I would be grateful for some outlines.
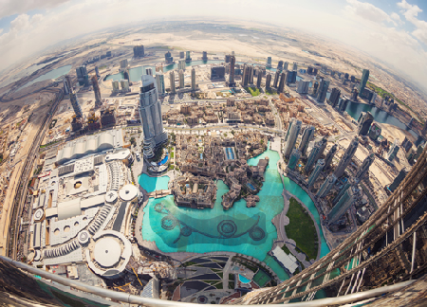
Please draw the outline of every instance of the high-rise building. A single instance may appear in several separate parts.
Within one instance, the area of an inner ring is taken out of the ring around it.
[[[387,159],[391,162],[394,160],[400,148],[398,145],[398,141],[396,139],[395,141],[392,146],[391,146],[389,151],[387,155]]]
[[[256,83],[257,88],[261,88],[262,83],[263,71],[264,70],[260,69],[258,71],[257,81],[257,85]]]
[[[293,149],[291,154],[289,160],[287,167],[292,170],[295,170],[295,168],[301,156],[301,154],[297,148]]]
[[[169,77],[170,75],[170,84],[171,92],[172,94],[176,93],[175,80],[175,75],[174,71],[171,71]]]
[[[359,180],[359,181],[363,179],[364,176],[368,173],[369,169],[370,165],[371,166],[375,159],[375,153],[374,155],[373,153],[368,156],[367,156],[359,167],[356,173],[355,178]]]
[[[353,88],[352,92],[351,93],[351,97],[350,97],[352,101],[358,101],[358,96],[359,92],[358,92],[357,88]]]
[[[373,122],[370,127],[368,135],[372,140],[376,141],[381,134],[382,130],[378,123],[374,122]]]
[[[286,77],[287,77],[285,72],[282,72],[281,75],[280,81],[279,85],[277,89],[278,93],[283,93],[285,89]]]
[[[186,66],[186,64],[185,59],[181,59],[180,61],[179,59],[178,66],[178,70],[185,70]]]
[[[98,66],[95,66],[95,73],[98,79],[99,77],[100,79],[100,75]]]
[[[304,171],[308,175],[314,166],[317,160],[320,155],[319,153],[320,153],[322,147],[322,143],[320,142],[316,142],[313,147],[311,151],[309,157],[308,155],[307,161],[305,166]]]
[[[329,169],[331,166],[333,158],[337,150],[337,146],[338,145],[334,144],[326,155],[325,159],[325,164],[324,169],[325,171]]]
[[[369,112],[361,112],[364,113],[360,119],[359,118],[358,127],[358,134],[361,135],[367,135],[372,124],[374,119],[373,115]]]
[[[253,68],[252,65],[245,64],[243,72],[242,81],[242,86],[245,87],[251,84],[252,84],[251,80],[253,72]]]
[[[283,65],[284,63],[281,59],[278,63],[277,70],[282,70],[283,69]]]
[[[230,57],[230,70],[229,81],[229,85],[230,87],[234,87],[235,85],[234,77],[235,71],[235,56],[233,55],[231,56]]]
[[[152,68],[146,68],[146,75],[154,76],[153,75],[153,73]]]
[[[341,188],[338,193],[332,201],[333,204],[336,204],[345,192],[351,187],[353,182],[353,178],[350,178]],[[338,178],[337,179],[338,181]]]
[[[184,72],[183,70],[179,70],[179,85],[180,89],[183,89],[185,87]]]
[[[287,141],[291,130],[293,124],[294,124],[296,120],[297,119],[293,118],[289,121],[289,125],[286,133],[285,139],[285,143]]]
[[[274,76],[273,85],[274,88],[277,88],[278,86],[279,81],[280,77],[280,72],[281,71],[277,70]]]
[[[81,66],[76,68],[76,72],[78,81],[81,86],[89,86],[89,78],[88,73],[86,67],[87,66]]]
[[[211,67],[211,80],[220,79],[224,79],[225,77],[225,67],[223,66],[213,66],[215,67]]]
[[[83,116],[81,107],[78,100],[76,92],[73,90],[72,89],[69,95],[70,101],[73,109],[76,116],[76,118],[82,118]]]
[[[127,70],[129,66],[128,61],[127,59],[124,59],[120,61],[120,70]]]
[[[283,70],[286,71],[288,70],[289,64],[290,63],[286,62],[284,64]]]
[[[272,76],[271,74],[267,74],[266,77],[266,89],[272,88],[271,87],[271,82]]]
[[[325,180],[324,182],[318,191],[316,195],[318,196],[316,197],[322,198],[328,195],[335,183],[337,179],[335,175],[334,174],[330,174]]]
[[[129,82],[128,80],[122,80],[120,81],[121,89],[121,90],[125,92],[129,92],[130,91]]]
[[[191,87],[193,91],[195,91],[197,86],[196,83],[196,72],[194,66],[191,71]]]
[[[144,75],[141,77],[142,81],[142,85],[140,88],[140,106],[139,106],[141,122],[143,127],[144,140],[143,149],[144,156],[148,158],[154,157],[154,149],[168,140],[167,134],[163,128],[161,109],[160,102],[158,96],[154,78],[152,76]]]
[[[118,92],[120,89],[120,85],[119,81],[115,80],[117,81],[112,81],[113,92]]]
[[[204,51],[202,53],[202,59],[203,61],[207,61],[208,60],[207,53],[208,52]]]
[[[337,178],[339,178],[344,175],[346,167],[349,165],[358,147],[359,143],[358,138],[354,137],[350,144],[343,155],[334,173],[335,174]]]
[[[323,169],[324,165],[324,161],[323,159],[319,159],[317,162],[313,171],[309,177],[308,180],[308,187],[312,187]]]
[[[353,192],[351,187],[349,187],[343,194],[339,199],[335,206],[332,209],[328,215],[329,224],[333,224],[334,223],[344,214],[345,214],[354,202]]]
[[[402,182],[408,173],[407,169],[405,167],[401,169],[401,170],[394,180],[389,186],[389,190],[392,192],[394,192]]]
[[[362,94],[368,81],[369,77],[369,70],[365,69],[364,69],[362,73],[362,76],[360,81],[359,92],[359,96],[360,98]]]
[[[266,66],[266,67],[271,68],[272,66],[272,57],[267,57]]]
[[[159,72],[157,72],[155,77],[156,79],[156,81],[157,91],[159,95],[164,95],[165,93],[164,75],[163,73]]]
[[[284,152],[284,157],[287,159],[289,159],[291,153],[295,146],[299,133],[301,129],[302,122],[298,120],[293,124],[292,124],[287,141],[285,145]]]
[[[185,59],[185,52],[184,51],[180,51],[179,55],[180,53],[180,59]]]
[[[173,63],[173,58],[170,51],[169,51],[165,53],[165,62],[166,64],[170,64]]]
[[[308,94],[309,90],[309,86],[310,82],[308,81],[300,80],[298,84],[297,90],[297,93],[302,94]]]
[[[229,63],[230,61],[231,55],[225,55],[225,63]]]
[[[293,71],[297,71],[297,66],[298,68],[297,62],[294,62],[293,65],[292,71],[293,69]]]
[[[144,55],[144,46],[142,45],[138,46],[134,46],[133,49],[134,57],[144,57],[145,53]]]
[[[331,106],[335,108],[337,105],[339,101],[340,95],[341,93],[339,89],[335,88],[333,88],[331,92],[331,94],[329,100]]]
[[[296,83],[297,71],[295,70],[291,70],[293,71],[288,71],[287,74],[286,83],[289,84],[294,84]]]
[[[339,103],[339,105],[338,109],[340,112],[344,112],[346,110],[349,100],[350,99],[344,98],[340,98]]]
[[[406,136],[404,140],[401,145],[401,146],[405,151],[406,152],[407,152],[412,148],[413,144]]]
[[[192,61],[191,54],[191,52],[190,51],[186,51],[186,57],[185,62],[189,63],[190,62]]]
[[[326,79],[323,79],[320,83],[317,95],[317,101],[320,103],[324,103],[324,102],[326,98],[327,92],[329,85],[330,81]]]
[[[302,156],[306,156],[308,147],[310,141],[314,138],[315,128],[314,126],[307,126],[304,131],[303,133],[301,142],[299,146],[299,151],[300,151]]]
[[[101,94],[99,85],[98,80],[95,74],[91,77],[91,81],[92,83],[93,89],[95,96],[95,108],[100,108],[102,104],[101,98]]]

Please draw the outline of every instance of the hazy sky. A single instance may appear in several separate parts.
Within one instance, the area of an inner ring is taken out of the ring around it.
[[[0,70],[30,55],[58,42],[110,26],[142,21],[163,17],[168,18],[191,16],[206,16],[230,18],[237,17],[241,19],[270,22],[301,29],[307,32],[319,33],[355,47],[388,63],[393,67],[409,76],[420,84],[427,83],[427,0],[372,0],[368,2],[355,0],[171,0],[0,0]]]

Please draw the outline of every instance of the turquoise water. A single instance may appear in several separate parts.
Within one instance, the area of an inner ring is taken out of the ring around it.
[[[308,209],[312,214],[319,228],[321,240],[321,250],[320,257],[323,257],[329,253],[330,251],[327,244],[321,227],[320,218],[319,214],[313,202],[307,193],[296,183],[287,177],[284,177],[285,189],[302,201]]]
[[[151,68],[154,74],[156,70],[154,66],[146,65],[144,66],[140,66],[129,69],[129,75],[130,81],[135,82],[137,82],[141,80],[141,76],[146,74],[146,68]],[[206,64],[215,64],[223,62],[222,60],[212,60],[204,61],[198,60],[200,61],[194,61],[187,63],[186,64],[186,68],[187,67]],[[124,79],[124,76],[122,72],[116,74],[108,76],[105,80],[108,80],[119,81]],[[166,66],[163,67],[163,72],[167,72],[178,68],[178,64],[176,63],[177,64],[173,64]],[[178,58],[177,63],[179,60]]]
[[[239,276],[238,274],[240,282],[244,283],[246,284],[251,282],[252,281],[247,278],[239,274]]]
[[[170,179],[168,176],[156,177],[151,177],[144,173],[138,177],[138,181],[139,185],[143,187],[148,193],[152,192],[156,190],[164,190],[168,189],[168,184]]]
[[[50,80],[58,78],[68,73],[71,69],[72,65],[66,65],[50,71],[27,83],[19,88],[18,90],[25,88],[37,82],[48,80]]]

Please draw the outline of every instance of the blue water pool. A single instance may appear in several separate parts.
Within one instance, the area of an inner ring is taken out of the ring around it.
[[[239,274],[238,277],[240,281],[241,282],[247,284],[251,282],[252,281],[247,278]]]
[[[250,183],[247,183],[246,186],[253,191],[255,191],[256,190],[254,186]]]
[[[169,156],[168,158],[168,154],[166,154],[166,155],[158,164],[158,166],[164,165],[168,160]]]
[[[139,185],[143,187],[148,193],[152,192],[156,190],[163,190],[168,189],[169,177],[167,176],[157,177],[153,177],[146,175],[148,174],[143,174],[138,177],[138,181]]]
[[[235,159],[235,156],[232,148],[231,147],[227,147],[225,148],[226,154],[227,159]]]

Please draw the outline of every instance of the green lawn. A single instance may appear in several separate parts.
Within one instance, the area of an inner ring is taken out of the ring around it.
[[[252,96],[256,96],[260,95],[260,92],[258,88],[252,87],[247,87],[244,89],[252,95]]]
[[[268,95],[273,95],[277,94],[277,90],[276,92],[275,90],[270,88],[271,89],[266,89],[265,93]]]
[[[312,259],[316,259],[318,251],[318,241],[316,229],[314,223],[309,214],[304,212],[304,208],[299,203],[296,199],[292,198],[290,200],[290,206],[287,215],[289,217],[290,221],[289,225],[285,226],[285,229],[287,236],[295,241],[298,248],[307,255],[309,260]]]

